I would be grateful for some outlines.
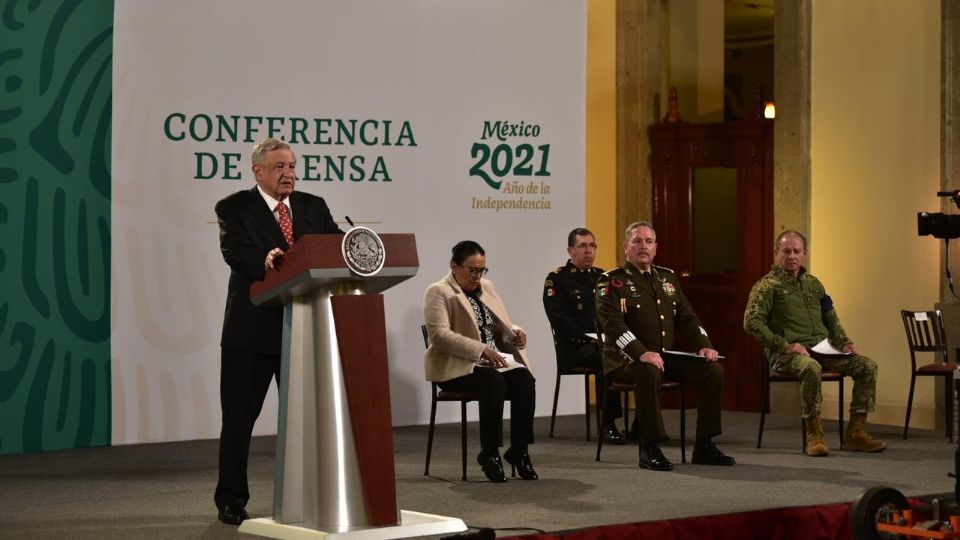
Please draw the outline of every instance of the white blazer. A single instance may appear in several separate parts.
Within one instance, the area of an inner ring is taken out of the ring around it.
[[[457,283],[451,271],[445,277],[429,286],[424,294],[423,305],[424,319],[428,334],[429,345],[424,357],[425,378],[430,381],[442,382],[472,373],[485,346],[481,340],[474,311],[466,295]],[[521,329],[513,324],[491,280],[481,279],[481,300],[491,311],[495,319],[494,337],[499,351],[512,354],[516,360],[530,368],[525,351],[513,345],[514,330]]]

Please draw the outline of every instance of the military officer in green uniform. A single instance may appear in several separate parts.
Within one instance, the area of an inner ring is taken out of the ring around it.
[[[565,373],[575,368],[586,367],[595,370],[596,396],[601,402],[604,391],[601,348],[597,336],[595,301],[595,291],[597,280],[604,271],[594,266],[597,245],[593,233],[585,228],[576,228],[568,234],[568,254],[570,258],[565,265],[548,274],[544,284],[543,304],[552,328],[559,373]],[[624,444],[624,439],[614,423],[621,415],[621,407],[618,399],[606,400],[601,417],[600,433],[606,444]]]
[[[850,406],[851,417],[844,434],[844,450],[878,452],[885,449],[886,444],[870,436],[865,430],[866,415],[874,410],[877,364],[869,358],[859,354],[859,349],[844,332],[831,299],[826,293],[823,284],[803,267],[807,250],[806,238],[798,231],[788,230],[779,235],[775,244],[776,263],[771,271],[752,287],[744,316],[743,328],[763,346],[771,370],[798,375],[801,395],[801,414],[806,424],[806,453],[811,456],[825,456],[829,453],[824,438],[821,417],[821,370],[826,369],[840,372],[854,379],[853,395]],[[837,353],[825,355],[810,349],[826,340]]]
[[[735,460],[721,452],[711,440],[721,433],[721,403],[724,372],[705,330],[682,292],[677,276],[672,270],[652,264],[657,250],[656,232],[650,222],[638,221],[628,226],[625,232],[624,252],[627,260],[623,265],[602,275],[597,285],[597,317],[603,333],[603,360],[605,373],[613,381],[637,384],[637,410],[642,448],[640,462],[644,468],[661,471],[672,470],[672,465],[659,449],[659,443],[667,439],[661,415],[660,386],[664,376],[698,389],[698,409],[696,439],[692,460],[696,464],[719,465],[733,465]],[[682,359],[661,353],[675,348],[675,333],[679,333],[687,349],[696,352],[700,358]]]

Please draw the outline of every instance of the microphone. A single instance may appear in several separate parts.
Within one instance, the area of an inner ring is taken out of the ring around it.
[[[345,215],[345,218],[351,227],[355,227],[354,223],[353,222],[349,217]]]
[[[954,190],[952,191],[938,191],[937,194],[938,197],[950,197],[955,198],[959,196],[960,196],[960,190]]]

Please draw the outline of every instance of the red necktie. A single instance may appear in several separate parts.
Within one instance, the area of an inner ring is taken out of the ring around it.
[[[282,202],[277,205],[276,209],[278,214],[280,228],[288,245],[288,248],[293,246],[294,242],[293,229],[291,220],[288,211],[287,206]]]

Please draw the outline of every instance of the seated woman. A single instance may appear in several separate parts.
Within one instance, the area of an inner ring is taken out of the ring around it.
[[[479,418],[482,450],[476,459],[491,482],[505,482],[506,478],[498,448],[501,444],[504,399],[511,401],[511,446],[503,455],[524,480],[538,480],[528,452],[528,445],[533,443],[533,423],[535,403],[535,380],[529,370],[525,351],[526,335],[522,329],[512,324],[505,308],[491,281],[481,278],[487,271],[484,249],[474,241],[461,241],[453,247],[449,274],[426,289],[423,302],[424,316],[430,343],[425,355],[425,375],[427,380],[437,382],[440,388],[449,391],[469,391],[479,393]],[[504,371],[497,369],[507,367],[509,355],[523,366]]]

